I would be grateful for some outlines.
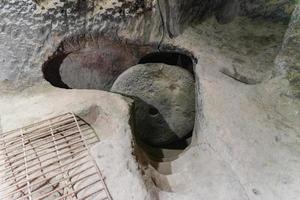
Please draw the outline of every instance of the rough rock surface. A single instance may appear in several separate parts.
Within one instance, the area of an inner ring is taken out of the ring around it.
[[[63,40],[75,35],[88,36],[99,35],[106,36],[115,40],[127,38],[142,44],[154,42],[159,46],[161,39],[166,36],[172,37],[178,35],[190,21],[199,20],[213,12],[217,4],[221,6],[223,1],[218,0],[214,1],[197,1],[193,0],[185,1],[177,0],[175,1],[163,0],[156,1],[152,0],[101,1],[90,0],[86,1],[69,0],[71,1],[53,0],[48,0],[38,1],[38,4],[31,0],[3,0],[0,5],[0,48],[1,52],[0,57],[1,67],[0,80],[10,82],[14,84],[18,87],[32,85],[33,83],[42,79],[41,67],[46,60],[55,53]],[[162,26],[163,22],[168,25]]]
[[[229,23],[238,15],[239,11],[239,0],[200,0],[202,1],[194,0],[183,1],[179,0],[159,0],[158,2],[161,9],[165,26],[165,31],[170,37],[177,36],[190,22],[198,23],[204,19],[214,14],[217,18],[220,23]]]
[[[96,36],[92,37],[86,37],[72,40],[72,39],[65,40],[61,45],[62,49],[57,51],[55,56],[50,59],[43,67],[45,76],[50,83],[54,84],[58,84],[57,86],[65,84],[70,88],[85,89],[100,89],[109,91],[113,83],[120,74],[132,66],[137,64],[140,58],[148,53],[156,50],[156,46],[154,45],[145,46],[137,44],[131,44],[120,41],[113,41],[101,36]],[[56,82],[57,77],[61,77],[61,81],[60,84]],[[56,59],[62,58],[60,62],[52,62]],[[50,75],[57,74],[54,76]]]
[[[216,199],[220,200],[235,199],[244,200],[266,199],[270,200],[291,199],[298,199],[300,179],[299,167],[300,161],[299,147],[300,119],[300,102],[295,99],[288,99],[282,93],[285,89],[280,81],[273,79],[254,85],[244,84],[219,72],[223,68],[230,68],[234,59],[238,54],[234,48],[223,51],[211,44],[218,44],[224,48],[229,48],[236,40],[234,35],[228,39],[216,37],[207,39],[206,35],[212,35],[216,30],[212,27],[203,32],[199,31],[200,25],[188,30],[174,42],[178,45],[188,47],[198,59],[198,63],[195,69],[197,83],[196,132],[192,141],[194,145],[174,161],[169,164],[172,173],[161,175],[156,182],[164,181],[164,185],[160,187],[164,192],[159,193],[162,199],[174,199],[178,198],[189,199]],[[251,20],[247,23],[250,27],[258,22]],[[258,31],[266,25],[262,23],[257,25]],[[228,34],[233,32],[229,29],[224,29]],[[239,48],[248,47],[247,42]],[[261,43],[261,47],[267,47],[268,45]],[[241,50],[238,55],[242,56],[243,52]],[[251,56],[246,60],[253,60]],[[255,67],[254,63],[248,66]],[[268,29],[272,32],[272,26]],[[175,181],[182,178],[182,181]],[[251,36],[251,40],[256,37]]]
[[[107,4],[108,1],[102,2],[99,6],[91,8],[93,1],[86,1],[86,3],[79,1],[47,1],[45,6],[40,6],[32,1],[23,0],[19,1],[3,0],[0,5],[0,39],[1,43],[0,48],[1,52],[0,56],[1,64],[0,80],[8,81],[20,86],[30,85],[37,81],[41,80],[43,76],[40,69],[43,64],[57,49],[64,38],[73,35],[90,35],[94,33],[106,35],[107,31],[110,38],[116,38],[116,34],[111,33],[121,32],[125,28],[131,32],[134,38],[139,36],[135,33],[136,27],[138,23],[138,30],[142,33],[142,26],[148,34],[143,36],[145,40],[149,41],[151,37],[154,38],[161,35],[157,32],[160,23],[157,19],[155,9],[151,9],[153,5],[151,4],[146,7],[131,1],[126,1],[120,4]],[[143,17],[139,12],[144,13]],[[146,25],[151,22],[151,26]],[[118,11],[117,13],[111,13]]]
[[[156,198],[148,190],[144,182],[137,163],[135,159],[132,155],[134,151],[132,144],[132,137],[131,128],[129,125],[132,100],[123,97],[119,95],[100,91],[82,90],[65,90],[56,88],[44,83],[41,85],[29,88],[21,92],[1,92],[0,105],[1,133],[18,128],[65,113],[72,112],[82,118],[93,127],[101,142],[92,147],[91,152],[99,167],[105,177],[105,181],[114,200],[132,199],[139,200],[143,199],[148,200]],[[118,166],[116,168],[111,166]]]
[[[73,45],[80,46],[82,37],[88,37],[93,38],[100,35],[113,40],[123,40],[127,38],[140,44],[147,45],[153,41],[157,48],[163,36],[175,36],[192,21],[198,21],[215,12],[222,12],[221,8],[228,9],[228,7],[234,9],[236,5],[235,1],[223,1],[219,0],[213,1],[175,1],[159,0],[160,6],[154,1],[131,1],[117,2],[103,1],[99,2],[89,1],[73,1],[65,2],[57,0],[48,0],[42,1],[38,4],[31,1],[16,1],[4,0],[0,6],[0,48],[1,52],[0,57],[1,67],[0,80],[12,83],[18,87],[32,85],[34,82],[42,80],[43,75],[41,71],[41,67],[48,57],[53,56],[61,46],[62,42],[68,38],[73,41]],[[288,11],[281,19],[288,17],[293,9],[294,3],[285,1],[280,2],[278,1],[241,1],[241,9],[250,13],[257,13],[256,16],[263,17],[268,15],[273,16],[274,10],[283,8]],[[249,78],[244,72],[240,72],[240,60],[238,59],[235,64],[236,72],[233,68],[229,73],[240,77],[239,79],[247,79],[251,83],[255,83],[260,82],[265,79],[264,75],[257,75],[261,77]],[[282,29],[266,36],[257,36],[253,44],[257,42],[268,42],[271,46],[276,36],[281,34]],[[163,34],[162,29],[161,13],[165,24]],[[220,27],[218,31],[221,35],[226,32],[222,31],[223,27]],[[260,68],[258,72],[266,69]],[[240,24],[241,27],[245,25]]]
[[[290,24],[285,36],[283,45],[281,51],[276,60],[277,67],[279,74],[283,75],[289,82],[290,89],[283,94],[292,97],[300,98],[300,49],[298,45],[300,41],[300,4],[298,4],[292,16]]]
[[[247,200],[292,200],[299,199],[300,169],[300,103],[294,85],[298,79],[290,79],[286,72],[294,72],[297,78],[297,47],[298,35],[294,28],[298,27],[297,17],[293,19],[280,51],[286,26],[281,23],[271,23],[268,19],[277,19],[285,22],[290,14],[282,14],[277,18],[277,11],[295,1],[260,0],[250,1],[241,1],[241,14],[252,18],[239,18],[228,25],[219,25],[214,19],[210,19],[202,24],[188,27],[183,34],[175,39],[164,38],[163,43],[187,49],[199,60],[194,68],[196,79],[196,118],[192,146],[176,160],[164,164],[170,167],[169,174],[154,170],[157,176],[147,172],[147,182],[144,182],[133,157],[128,130],[123,118],[129,119],[117,105],[124,104],[113,98],[109,98],[112,94],[95,91],[85,91],[54,89],[41,83],[43,76],[41,69],[44,62],[57,51],[62,41],[68,38],[74,38],[75,43],[81,40],[68,36],[92,37],[94,33],[120,39],[127,42],[124,38],[143,44],[154,42],[157,47],[163,35],[159,31],[161,24],[160,15],[155,5],[153,9],[151,3],[137,15],[128,13],[119,21],[105,15],[109,8],[99,11],[100,7],[92,11],[81,9],[77,1],[62,2],[58,1],[44,1],[37,5],[29,0],[2,0],[0,6],[0,77],[1,83],[0,110],[1,127],[3,131],[17,127],[16,119],[21,126],[70,110],[79,111],[86,102],[92,104],[83,110],[85,114],[91,110],[101,112],[98,123],[91,123],[97,132],[106,134],[102,139],[107,139],[103,145],[107,153],[99,153],[99,162],[103,162],[104,172],[116,172],[113,177],[107,176],[108,186],[112,188],[117,199],[158,199],[166,200],[187,199],[226,200],[230,199]],[[150,189],[153,181],[159,193],[153,196]],[[108,136],[117,131],[119,135],[116,141]],[[271,71],[278,71],[278,77],[273,77]],[[98,103],[102,105],[98,111],[94,106]],[[35,84],[40,85],[38,89],[30,86]],[[28,89],[20,93],[20,87]],[[122,182],[114,179],[121,176]],[[114,148],[111,144],[118,144],[118,148]],[[281,65],[281,58],[287,65]],[[169,30],[179,30],[178,26]],[[108,165],[106,161],[111,161],[113,165]],[[276,65],[272,64],[277,56]],[[295,17],[299,14],[296,8]],[[121,7],[121,13],[126,9]],[[122,196],[128,194],[132,196]]]
[[[247,16],[253,18],[263,18],[268,20],[277,21],[281,21],[287,23],[288,23],[294,9],[295,5],[297,1],[291,0],[250,0],[252,1],[246,0],[241,0],[241,9],[240,14],[244,16]]]
[[[135,114],[136,128],[140,139],[149,144],[154,145],[163,145],[171,143],[184,137],[192,131],[194,124],[195,110],[195,102],[194,98],[195,94],[194,79],[191,73],[184,69],[179,67],[163,64],[154,64],[148,63],[134,66],[127,70],[119,76],[113,85],[111,91],[131,97],[135,99]]]
[[[257,84],[269,79],[272,77],[275,70],[274,61],[281,50],[282,41],[286,31],[287,27],[285,24],[281,23],[268,22],[261,19],[254,21],[248,18],[242,17],[227,25],[220,25],[213,19],[208,20],[197,26],[193,26],[194,28],[191,34],[193,39],[199,35],[207,41],[202,45],[208,46],[213,49],[212,52],[221,52],[226,58],[231,60],[232,64],[228,66],[224,65],[221,71],[231,77],[246,84]]]

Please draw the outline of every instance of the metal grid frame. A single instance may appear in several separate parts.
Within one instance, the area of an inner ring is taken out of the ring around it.
[[[90,153],[89,148],[99,140],[93,129],[81,119],[72,113],[67,113],[16,130],[0,134],[0,199],[26,200],[63,200],[88,200],[92,199],[103,200],[112,200],[103,177],[95,161]]]

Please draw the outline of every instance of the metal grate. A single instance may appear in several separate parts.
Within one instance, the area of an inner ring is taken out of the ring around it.
[[[0,134],[0,200],[8,199],[12,200],[39,200],[43,199],[52,200],[88,200],[93,199],[100,200],[104,199],[111,200],[111,198],[104,181],[103,177],[94,160],[91,156],[88,148],[99,140],[92,128],[82,120],[71,113],[67,113],[20,129]]]

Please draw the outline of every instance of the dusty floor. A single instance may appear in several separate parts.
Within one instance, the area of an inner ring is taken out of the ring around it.
[[[166,200],[170,199],[241,200],[254,200],[258,199],[271,200],[300,200],[300,102],[280,94],[285,90],[284,81],[277,79],[270,79],[273,68],[273,63],[279,51],[286,27],[280,24],[266,23],[239,18],[232,25],[226,26],[217,25],[212,19],[203,25],[199,25],[188,28],[181,36],[173,40],[164,41],[188,49],[193,53],[198,60],[195,70],[197,82],[197,112],[195,131],[192,144],[178,159],[168,163],[159,163],[169,165],[171,173],[166,174],[160,173],[149,167],[143,177],[133,155],[131,131],[129,124],[130,113],[129,109],[130,101],[118,95],[92,90],[66,90],[54,88],[46,83],[39,83],[35,86],[22,91],[7,91],[8,86],[2,83],[0,87],[3,91],[0,98],[0,108],[1,130],[6,131],[68,111],[72,111],[85,117],[95,129],[102,141],[92,149],[100,168],[107,179],[107,183],[114,199],[159,199]],[[227,75],[237,75],[242,77],[242,81]]]

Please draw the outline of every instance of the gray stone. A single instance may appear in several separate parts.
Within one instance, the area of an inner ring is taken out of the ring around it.
[[[250,0],[252,1],[246,0],[240,0],[241,7],[241,11],[240,14],[251,18],[262,18],[267,19],[273,21],[279,21],[283,22],[288,23],[294,8],[296,1],[292,0]]]
[[[239,1],[237,0],[225,0],[217,10],[215,14],[216,18],[219,23],[224,24],[228,23],[234,20],[234,18],[238,15],[240,7]]]
[[[144,141],[152,145],[161,145],[170,143],[185,136],[192,131],[194,123],[195,102],[194,91],[194,80],[192,74],[186,70],[180,67],[163,64],[145,64],[143,65],[137,65],[127,70],[122,74],[118,78],[113,85],[111,91],[133,97],[136,101],[135,109],[136,115],[136,127],[139,137]]]
[[[289,26],[285,35],[283,44],[280,52],[277,57],[276,62],[276,66],[277,74],[281,75],[285,79],[289,81],[289,85],[284,93],[284,95],[294,98],[300,99],[300,51],[299,47],[300,37],[300,3],[298,3],[293,13]]]

